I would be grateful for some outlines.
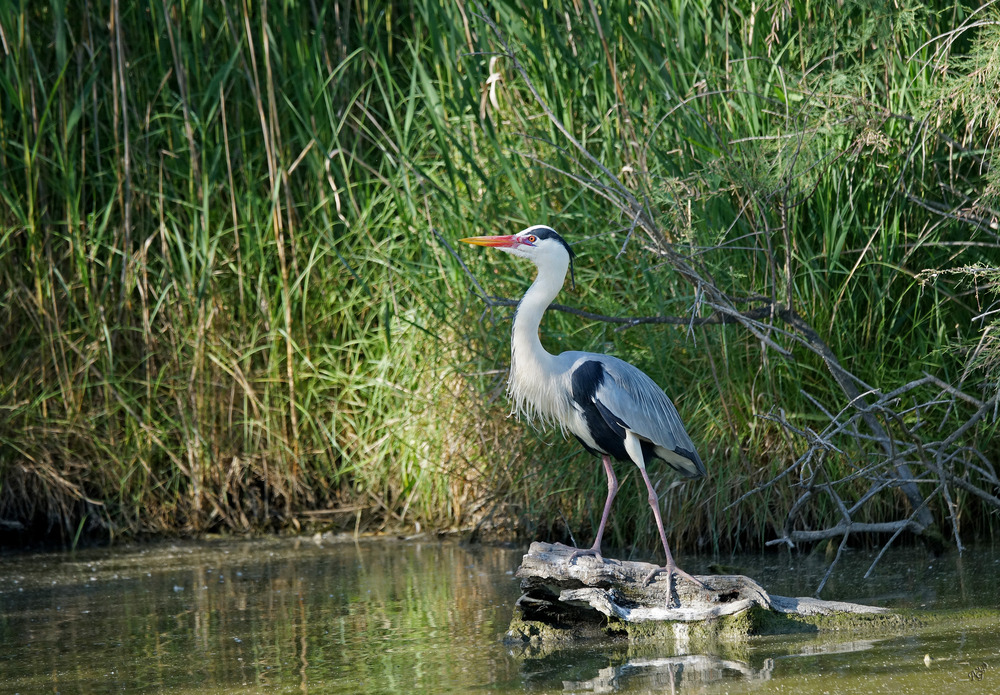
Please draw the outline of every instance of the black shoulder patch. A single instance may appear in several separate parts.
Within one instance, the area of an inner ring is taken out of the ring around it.
[[[571,378],[572,396],[574,402],[583,408],[592,407],[597,389],[602,385],[604,378],[604,369],[602,364],[595,360],[587,360],[573,371]]]
[[[585,422],[590,439],[596,444],[596,449],[585,446],[590,451],[607,454],[620,461],[629,461],[630,457],[624,446],[624,441],[626,434],[625,425],[601,403],[597,396],[606,376],[604,365],[600,361],[591,359],[584,362],[575,369],[571,377],[572,397],[574,403],[581,413]]]

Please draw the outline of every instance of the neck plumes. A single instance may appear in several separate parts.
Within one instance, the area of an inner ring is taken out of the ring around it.
[[[546,309],[559,292],[565,279],[569,261],[568,257],[543,267],[539,267],[537,277],[518,305],[513,323],[511,343],[511,365],[508,383],[508,392],[513,402],[513,413],[532,421],[548,422],[559,419],[556,415],[571,407],[559,386],[562,375],[557,372],[554,356],[544,349],[539,338],[539,329],[542,317]]]

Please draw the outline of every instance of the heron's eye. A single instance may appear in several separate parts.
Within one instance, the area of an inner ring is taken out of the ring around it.
[[[533,235],[529,236],[526,240],[529,244],[533,244],[537,242],[537,237]]]

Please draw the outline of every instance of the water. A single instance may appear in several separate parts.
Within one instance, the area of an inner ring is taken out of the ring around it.
[[[839,568],[823,597],[934,611],[982,608],[979,616],[875,639],[836,634],[761,638],[706,654],[678,654],[673,644],[601,643],[538,651],[506,647],[500,642],[519,591],[513,573],[524,551],[432,541],[313,542],[309,540],[272,539],[144,546],[0,557],[0,692],[350,693],[547,692],[845,693],[1000,692],[999,551],[982,548],[934,559],[919,548],[892,552],[880,563],[875,581],[861,579],[872,557],[853,553]],[[825,571],[824,559],[778,554],[731,560],[777,595],[810,595]],[[708,560],[683,558],[686,569],[704,573]]]

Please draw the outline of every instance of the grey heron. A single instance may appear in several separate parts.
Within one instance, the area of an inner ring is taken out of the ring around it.
[[[699,478],[707,472],[671,400],[649,376],[629,363],[612,356],[571,350],[554,356],[545,350],[538,335],[543,313],[562,288],[574,252],[559,234],[545,225],[534,225],[510,236],[480,236],[460,240],[467,243],[494,248],[534,262],[537,276],[518,304],[513,322],[508,390],[515,412],[526,419],[556,425],[574,435],[589,453],[601,456],[608,483],[608,493],[594,543],[590,548],[575,549],[572,558],[591,555],[602,561],[601,543],[618,484],[610,459],[635,463],[642,476],[667,561],[647,576],[647,583],[659,572],[680,576],[703,588],[704,584],[677,567],[671,555],[660,512],[657,494],[645,468],[653,459],[661,459],[684,477]]]

